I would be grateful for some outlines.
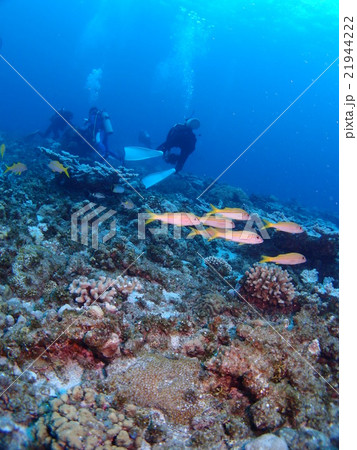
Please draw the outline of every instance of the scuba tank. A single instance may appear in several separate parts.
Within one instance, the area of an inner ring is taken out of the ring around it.
[[[103,111],[101,114],[104,129],[107,134],[111,134],[113,133],[113,129],[109,115],[106,111]]]

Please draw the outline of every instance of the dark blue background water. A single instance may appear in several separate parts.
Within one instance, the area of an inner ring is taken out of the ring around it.
[[[185,165],[185,170],[217,177],[338,55],[338,1],[328,0],[323,2],[294,0],[259,0],[251,2],[234,0],[196,1],[156,0],[50,0],[0,0],[0,35],[3,41],[1,54],[57,108],[65,107],[75,112],[74,122],[80,126],[92,102],[85,82],[92,70],[101,68],[103,72],[97,106],[109,110],[115,130],[110,142],[112,150],[124,145],[136,145],[139,129],[148,129],[155,144],[162,143],[171,125],[194,113],[202,122],[196,151]],[[220,180],[242,187],[250,193],[273,194],[283,199],[296,198],[300,203],[336,212],[338,199],[338,67],[336,62],[317,82]],[[46,127],[52,110],[0,59],[0,129],[24,133]]]

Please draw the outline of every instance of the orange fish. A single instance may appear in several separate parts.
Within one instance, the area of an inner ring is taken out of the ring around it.
[[[295,234],[302,233],[304,232],[303,228],[299,225],[293,222],[284,222],[272,223],[264,219],[263,220],[265,224],[265,226],[261,229],[273,228],[277,229],[277,230],[289,233]]]
[[[231,208],[227,207],[223,209],[219,209],[214,206],[211,203],[211,211],[206,215],[212,215],[214,214],[223,217],[235,220],[241,220],[246,221],[250,219],[250,215],[244,210],[239,208]]]
[[[146,211],[150,216],[150,218],[146,220],[146,224],[150,223],[153,221],[158,220],[164,223],[170,224],[178,226],[191,226],[200,225],[201,223],[198,217],[191,213],[180,212],[174,213],[170,213],[156,214],[148,210]]]
[[[6,169],[4,173],[10,171],[18,175],[21,175],[21,173],[27,170],[27,166],[25,164],[18,162],[19,163],[15,163],[11,166],[6,166]]]
[[[219,238],[238,243],[241,245],[246,244],[259,244],[263,242],[263,240],[261,236],[254,232],[246,231],[245,230],[241,231],[235,231],[227,230],[223,231],[212,228],[208,228],[209,232],[213,234],[212,235],[209,240],[210,241],[214,239]]]
[[[198,219],[201,221],[202,225],[209,226],[217,228],[231,229],[235,227],[235,224],[229,219],[221,217],[213,217],[209,215],[207,215],[200,218]]]
[[[260,263],[271,262],[276,263],[274,264],[290,265],[294,265],[301,264],[306,262],[306,258],[304,255],[297,253],[288,253],[286,254],[281,254],[274,257],[267,256],[263,255],[261,260]]]

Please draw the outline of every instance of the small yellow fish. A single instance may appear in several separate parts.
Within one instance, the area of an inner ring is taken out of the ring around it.
[[[197,236],[201,236],[204,238],[208,239],[212,237],[215,233],[215,229],[213,228],[198,229],[196,228],[190,228],[191,232],[187,235],[187,238],[190,238],[199,235]]]
[[[225,239],[225,240],[239,243],[241,245],[245,244],[249,244],[253,245],[262,243],[263,241],[262,237],[257,234],[257,233],[249,231],[238,231],[224,230],[226,231],[210,228],[206,231],[213,234],[212,235],[209,240],[210,241],[217,238]]]
[[[3,159],[4,154],[6,149],[5,144],[3,143],[0,148],[1,158]]]
[[[27,166],[25,164],[18,162],[19,163],[15,163],[11,166],[6,166],[6,169],[4,173],[10,171],[16,174],[17,175],[21,175],[21,173],[27,170]]]
[[[200,221],[198,217],[191,213],[180,212],[174,213],[170,213],[156,214],[148,210],[146,211],[150,216],[150,218],[146,220],[146,224],[150,223],[153,221],[158,220],[164,223],[170,224],[178,226],[191,226],[200,225]]]
[[[134,208],[135,206],[133,202],[130,199],[126,201],[121,203],[121,207],[122,206],[126,209],[130,210]]]
[[[301,264],[306,262],[306,258],[304,255],[297,253],[288,253],[286,254],[281,254],[274,257],[267,256],[263,255],[261,260],[260,263],[271,262],[276,263],[274,264],[291,265]]]
[[[231,229],[235,227],[235,225],[231,219],[220,217],[215,217],[208,215],[207,215],[200,218],[198,219],[201,221],[202,225],[209,226],[217,228]]]
[[[304,232],[303,228],[299,225],[293,222],[284,222],[272,223],[264,219],[263,220],[265,224],[265,226],[261,229],[273,228],[277,229],[277,230],[293,234],[303,233]]]
[[[231,208],[227,207],[223,209],[219,209],[214,206],[211,203],[211,210],[207,215],[207,216],[215,214],[216,215],[227,218],[235,220],[241,220],[246,221],[250,219],[250,215],[244,210],[239,208]]]
[[[48,165],[49,168],[54,172],[62,173],[64,172],[69,179],[68,168],[70,167],[65,168],[62,163],[61,163],[58,161],[51,161]]]

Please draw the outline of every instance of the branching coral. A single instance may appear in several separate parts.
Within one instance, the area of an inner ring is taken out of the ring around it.
[[[227,276],[232,270],[232,268],[229,263],[228,263],[222,258],[211,256],[205,258],[204,261],[206,265],[215,269],[219,274],[223,276]]]
[[[281,267],[256,264],[246,272],[242,282],[241,281],[240,293],[248,301],[263,309],[289,308],[294,305],[295,293],[295,288],[291,282],[291,278],[286,270],[282,270]]]
[[[136,278],[132,278],[125,276],[119,276],[114,279],[100,276],[98,280],[90,279],[89,281],[87,277],[83,277],[74,280],[69,287],[70,294],[76,294],[75,300],[76,302],[87,306],[96,301],[104,303],[107,309],[111,310],[112,308],[111,301],[120,294],[127,295],[136,290],[141,290],[142,287],[140,283]]]

